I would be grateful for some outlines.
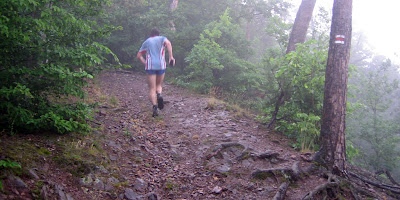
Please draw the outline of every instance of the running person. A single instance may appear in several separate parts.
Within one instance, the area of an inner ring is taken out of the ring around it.
[[[165,74],[166,67],[165,56],[165,47],[167,48],[169,55],[169,62],[172,66],[176,64],[173,55],[171,42],[165,37],[159,35],[159,30],[155,28],[150,31],[150,36],[142,45],[137,55],[137,59],[139,59],[145,66],[145,70],[147,74],[147,80],[149,88],[149,97],[152,104],[153,117],[158,116],[158,109],[163,109],[164,105],[163,99],[161,95],[162,91],[162,84]],[[146,55],[146,59],[144,59],[143,55]]]

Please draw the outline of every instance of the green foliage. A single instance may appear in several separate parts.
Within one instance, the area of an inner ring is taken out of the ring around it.
[[[162,33],[166,32],[169,18],[168,1],[154,0],[156,1],[128,0],[113,0],[106,9],[107,10],[106,17],[99,20],[103,23],[108,24],[112,24],[116,26],[122,27],[121,29],[112,33],[105,41],[108,47],[121,59],[121,63],[128,64],[133,64],[137,53],[142,43],[148,36],[150,30],[155,27],[159,27]]]
[[[359,149],[357,149],[351,141],[346,138],[346,157],[349,163],[350,162],[351,164],[355,164],[356,163],[354,161],[356,157],[360,155]]]
[[[234,93],[243,93],[253,85],[256,83],[254,66],[244,60],[250,53],[249,44],[244,38],[240,28],[238,25],[232,23],[227,10],[220,18],[220,20],[209,24],[204,32],[200,35],[200,39],[196,45],[193,48],[185,60],[190,65],[185,69],[186,75],[185,80],[190,83],[191,87],[199,91],[204,93],[208,92],[211,87],[216,87],[224,91]]]
[[[390,61],[379,57],[375,57],[368,68],[360,68],[356,78],[358,79],[357,87],[352,91],[355,95],[351,100],[361,105],[352,113],[352,117],[348,120],[348,135],[354,146],[359,149],[359,155],[355,155],[353,160],[358,161],[360,165],[374,171],[392,171],[399,167],[399,151],[397,147],[400,141],[398,134],[400,127],[395,118],[392,117],[391,109],[394,92],[398,87],[398,79],[392,75],[399,73],[392,66]]]
[[[292,24],[286,23],[282,17],[280,16],[275,16],[270,18],[268,23],[267,25],[266,32],[273,37],[274,37],[279,47],[282,54],[286,51],[286,48],[288,44],[289,38],[289,34],[292,27]]]
[[[7,168],[14,168],[18,167],[16,168],[21,168],[21,167],[18,163],[11,161],[8,159],[6,160],[0,160],[0,167]]]
[[[93,78],[91,72],[104,62],[106,54],[110,55],[118,62],[117,57],[105,46],[97,42],[97,39],[109,36],[114,27],[105,25],[100,27],[92,18],[101,17],[103,6],[109,2],[105,0],[71,1],[25,0],[5,0],[0,2],[0,35],[1,39],[0,44],[0,99],[1,127],[12,131],[32,131],[40,129],[55,130],[59,132],[74,131],[87,131],[88,127],[84,121],[89,118],[88,111],[90,110],[88,106],[78,102],[74,97],[84,98],[85,94],[83,88],[86,84],[86,80]]]
[[[319,41],[309,40],[307,43],[297,45],[296,51],[290,53],[283,57],[279,57],[279,52],[275,51],[270,51],[269,58],[264,60],[264,72],[268,78],[264,86],[267,92],[266,99],[266,106],[263,110],[267,117],[259,117],[264,119],[264,122],[268,122],[269,115],[274,109],[278,96],[282,91],[285,95],[285,102],[280,108],[277,119],[280,119],[276,127],[279,131],[286,132],[299,142],[294,146],[302,150],[313,150],[317,148],[316,139],[319,133],[320,127],[320,117],[322,109],[326,63],[327,57],[327,45],[321,46]]]
[[[290,136],[295,138],[297,142],[294,146],[297,150],[298,149],[303,152],[311,151],[316,150],[320,147],[318,145],[318,141],[320,130],[320,117],[315,115],[311,113],[309,115],[305,113],[297,113],[295,118],[292,120],[296,121],[292,123],[287,126],[287,134]]]
[[[21,164],[20,166],[18,163],[11,161],[8,159],[6,160],[0,160],[0,169],[3,168],[21,168]],[[4,192],[4,188],[3,187],[1,179],[0,181],[0,190]]]

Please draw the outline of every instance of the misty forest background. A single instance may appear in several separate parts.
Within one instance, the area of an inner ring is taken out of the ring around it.
[[[118,67],[125,67],[138,72],[143,72],[143,67],[134,57],[152,27],[156,27],[172,42],[176,66],[167,70],[167,80],[177,85],[214,96],[257,113],[257,120],[293,139],[293,148],[306,152],[318,150],[326,66],[331,20],[331,10],[315,7],[305,43],[297,45],[296,51],[286,52],[295,13],[289,11],[295,9],[287,0],[227,0],[223,1],[203,0],[170,1],[160,0],[67,0],[60,1],[39,0],[1,0],[0,5],[0,125],[3,133],[27,133],[48,130],[60,133],[71,132],[90,132],[90,128],[85,122],[91,117],[95,104],[84,103],[86,86],[89,80],[102,70]],[[398,87],[399,66],[383,55],[374,53],[362,33],[353,32],[349,77],[346,137],[347,158],[349,162],[379,174],[383,177],[400,181],[400,134],[400,116],[399,107],[400,91]]]

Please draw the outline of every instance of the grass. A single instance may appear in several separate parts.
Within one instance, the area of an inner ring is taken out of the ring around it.
[[[111,95],[111,96],[108,101],[109,101],[109,102],[113,107],[117,107],[119,105],[119,101],[117,97],[115,95]]]

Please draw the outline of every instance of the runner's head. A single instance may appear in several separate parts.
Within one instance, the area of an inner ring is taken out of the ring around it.
[[[159,30],[157,28],[153,28],[152,30],[151,28],[150,35],[151,36],[159,36],[160,34]]]

